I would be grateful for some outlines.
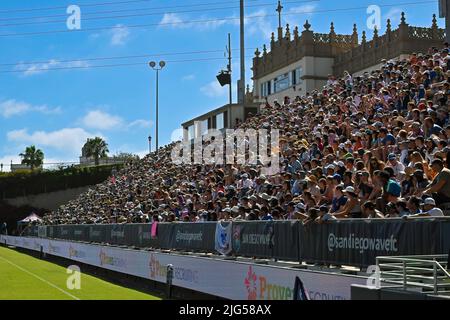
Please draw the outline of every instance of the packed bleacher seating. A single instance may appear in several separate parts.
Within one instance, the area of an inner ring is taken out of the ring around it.
[[[175,165],[171,158],[172,144],[160,149],[159,155],[152,153],[139,162],[131,163],[107,181],[92,188],[78,198],[44,217],[43,224],[87,224],[136,223],[157,221],[172,222],[194,222],[228,220],[300,220],[306,223],[324,223],[337,219],[359,218],[376,219],[443,216],[450,202],[450,133],[449,110],[450,58],[448,45],[444,48],[432,48],[427,54],[413,54],[409,59],[400,61],[382,61],[381,69],[355,76],[346,73],[340,80],[330,76],[325,87],[302,97],[288,97],[271,105],[267,104],[259,113],[238,126],[243,129],[275,128],[281,131],[280,150],[281,173],[271,176],[261,175],[261,166],[239,165]]]

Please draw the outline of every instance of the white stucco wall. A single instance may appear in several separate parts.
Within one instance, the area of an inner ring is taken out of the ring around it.
[[[254,87],[255,95],[260,96],[259,102],[264,102],[265,98],[261,98],[261,84],[269,81],[279,76],[297,69],[301,67],[303,70],[302,76],[326,77],[330,74],[332,74],[334,59],[332,58],[309,57],[305,57],[300,60],[265,76],[261,78],[254,80]],[[323,86],[326,82],[325,80],[304,79],[301,84],[298,84],[287,89],[267,96],[269,103],[273,103],[274,100],[283,101],[285,96],[293,98],[300,96],[319,88]]]

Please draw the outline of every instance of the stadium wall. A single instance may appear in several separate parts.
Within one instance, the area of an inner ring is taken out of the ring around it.
[[[167,254],[155,251],[132,250],[123,248],[35,238],[0,236],[0,243],[35,251],[41,251],[46,254],[67,259],[117,272],[155,281],[161,283],[166,283],[167,265],[171,264],[174,268],[173,286],[192,290],[227,299],[238,300],[292,300],[296,276],[301,279],[311,300],[349,300],[351,296],[351,285],[356,284],[363,285],[367,283],[367,277],[345,275],[263,265],[212,258],[195,257],[172,254]]]
[[[62,205],[76,198],[81,194],[85,192],[89,189],[89,185],[84,187],[82,187],[64,190],[34,195],[30,195],[8,199],[4,199],[4,202],[12,206],[18,207],[27,206],[44,209],[51,210],[56,210]]]

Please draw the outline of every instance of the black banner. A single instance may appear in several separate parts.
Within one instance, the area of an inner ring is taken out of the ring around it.
[[[376,264],[376,256],[426,255],[442,253],[440,238],[440,228],[441,224],[431,220],[399,221],[380,220],[366,221],[338,221],[334,223],[322,225],[311,225],[304,227],[304,231],[299,233],[300,255],[305,262],[324,263],[338,265],[347,265],[363,267]]]
[[[193,251],[210,252],[214,251],[215,228],[217,224],[213,223],[175,223],[171,224],[158,224],[158,241],[161,248],[166,249],[184,250]]]
[[[263,258],[273,258],[276,244],[275,225],[274,221],[268,221],[266,222],[233,222],[232,229],[232,248],[234,253],[239,256]]]
[[[303,231],[303,226],[297,221],[285,221],[283,222],[278,222],[274,224],[274,244],[273,258],[280,260],[293,261],[300,261],[299,240],[299,236]]]
[[[232,222],[232,244],[233,254],[240,256],[302,262],[321,263],[365,267],[375,264],[377,256],[394,256],[448,254],[450,250],[450,219],[392,219],[390,220],[341,220],[322,225],[312,224],[305,226],[299,221]],[[41,227],[33,226],[26,229],[22,235],[35,237],[45,233],[48,238],[143,248],[166,249],[215,253],[215,239],[216,223],[160,223],[157,227],[156,237],[152,237],[152,224],[95,225],[70,225]]]

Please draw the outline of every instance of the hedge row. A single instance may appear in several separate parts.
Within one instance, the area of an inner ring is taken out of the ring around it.
[[[38,194],[51,192],[93,185],[103,182],[111,175],[113,168],[120,170],[124,165],[108,165],[93,167],[77,167],[73,166],[68,168],[56,171],[28,172],[17,172],[0,175],[0,199],[9,199],[18,197]]]

